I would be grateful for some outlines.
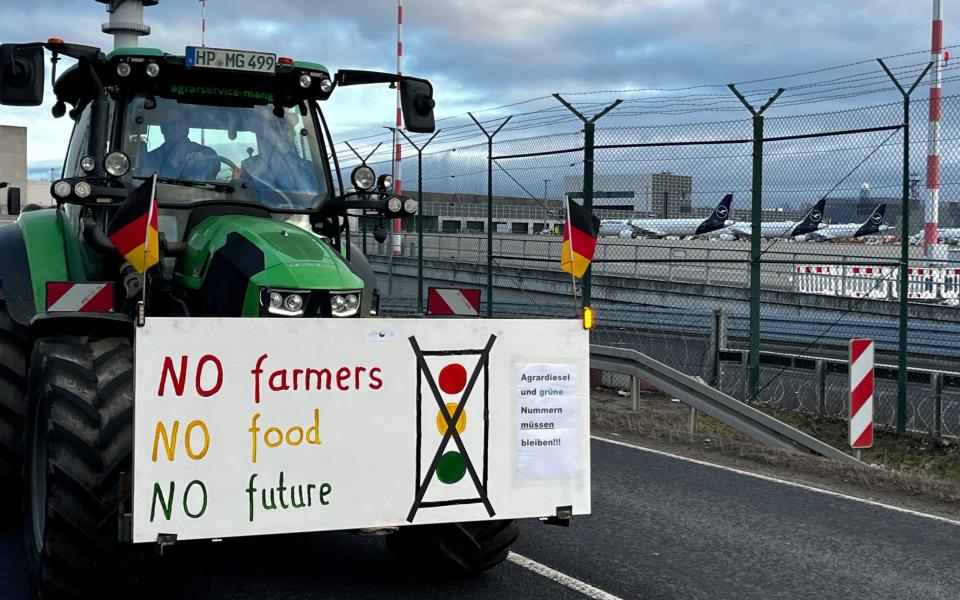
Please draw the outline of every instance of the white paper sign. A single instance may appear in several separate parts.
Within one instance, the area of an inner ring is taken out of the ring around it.
[[[155,542],[159,534],[176,534],[178,539],[189,539],[555,515],[557,507],[572,506],[575,515],[590,512],[588,377],[589,342],[579,320],[383,319],[189,319],[153,317],[137,330],[136,345],[133,541]],[[516,364],[533,373],[559,368],[571,378],[536,386],[563,392],[517,402]],[[556,428],[525,432],[544,444],[518,449],[517,406],[542,407],[548,404],[564,411],[526,414],[530,423],[554,423]],[[559,446],[545,446],[559,436]]]
[[[578,410],[581,398],[577,386],[577,363],[520,363],[515,365],[515,391],[517,403],[517,478],[523,480],[562,479],[573,479],[577,477],[579,463],[578,456]]]

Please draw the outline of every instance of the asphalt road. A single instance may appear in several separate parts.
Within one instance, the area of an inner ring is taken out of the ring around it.
[[[576,518],[569,529],[525,522],[516,552],[618,597],[645,599],[768,599],[787,598],[956,599],[960,585],[960,526],[945,523],[595,440],[593,444],[594,515]],[[377,538],[337,533],[179,545],[159,564],[151,564],[149,590],[157,597],[185,599],[387,598],[396,597],[477,599],[484,598],[584,598],[582,594],[511,562],[469,581],[429,581],[400,574]],[[19,531],[0,532],[0,599],[26,599]]]

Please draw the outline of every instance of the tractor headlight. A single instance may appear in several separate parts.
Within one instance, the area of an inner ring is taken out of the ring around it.
[[[94,158],[90,156],[84,156],[80,161],[80,167],[84,172],[89,173],[95,169],[96,163]]]
[[[388,174],[384,174],[378,177],[377,184],[378,190],[385,191],[391,189],[394,183],[394,180],[392,176]]]
[[[404,211],[410,215],[416,214],[418,207],[418,203],[416,199],[409,198],[404,201],[403,206]]]
[[[386,206],[388,211],[394,213],[399,213],[403,207],[403,201],[398,197],[394,196],[389,199]]]
[[[73,190],[69,182],[61,180],[56,182],[53,186],[53,194],[59,198],[65,198],[71,194]]]
[[[86,182],[82,181],[77,183],[74,187],[74,192],[76,196],[82,199],[89,197],[92,191],[90,184]]]
[[[283,303],[285,308],[291,312],[302,312],[304,303],[301,295],[295,293],[291,293],[285,298]]]
[[[351,317],[358,314],[360,302],[360,292],[343,292],[345,293],[331,294],[330,298],[332,315],[335,317]]]
[[[374,186],[376,179],[373,169],[365,165],[360,165],[353,170],[351,174],[351,180],[354,186],[358,190],[365,191]]]
[[[277,292],[269,292],[269,307],[274,309],[282,307],[283,303],[283,297]]]
[[[331,80],[327,78],[322,78],[319,85],[322,92],[325,93],[329,93],[333,88],[333,84]]]
[[[125,77],[129,76],[131,72],[131,67],[129,63],[122,62],[117,65],[117,70],[116,68],[117,74],[121,77]]]
[[[146,65],[145,70],[146,73],[149,77],[154,78],[158,76],[160,71],[160,66],[156,63],[151,62]]]
[[[306,74],[302,74],[299,78],[299,84],[301,88],[306,89],[310,88],[312,84],[312,79],[310,75]]]
[[[288,317],[299,317],[304,316],[308,302],[309,295],[309,291],[291,290],[275,290],[265,288],[261,290],[260,300],[261,308],[261,316],[274,315]]]
[[[129,172],[130,164],[129,158],[124,153],[117,151],[107,155],[104,162],[104,169],[112,176],[119,177]]]

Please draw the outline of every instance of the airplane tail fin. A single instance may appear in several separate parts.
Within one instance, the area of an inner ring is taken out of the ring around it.
[[[881,225],[883,225],[886,206],[886,203],[880,203],[875,209],[868,219],[864,222],[854,236],[857,237],[879,233]]]
[[[825,208],[826,198],[821,198],[808,212],[803,220],[793,231],[793,235],[802,235],[818,230],[821,224],[823,219],[823,213]]]
[[[714,231],[723,228],[730,216],[732,199],[733,194],[727,194],[722,199],[711,214],[698,226],[695,235],[700,235]]]

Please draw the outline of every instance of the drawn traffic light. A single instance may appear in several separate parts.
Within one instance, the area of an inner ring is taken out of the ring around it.
[[[430,507],[482,503],[490,517],[495,514],[487,496],[488,463],[487,446],[489,434],[488,411],[489,353],[497,337],[491,334],[484,349],[451,349],[426,351],[421,349],[414,335],[408,338],[415,354],[417,366],[417,392],[416,396],[417,434],[415,465],[415,497],[407,519],[411,523],[419,509]],[[434,478],[440,483],[430,488]]]

